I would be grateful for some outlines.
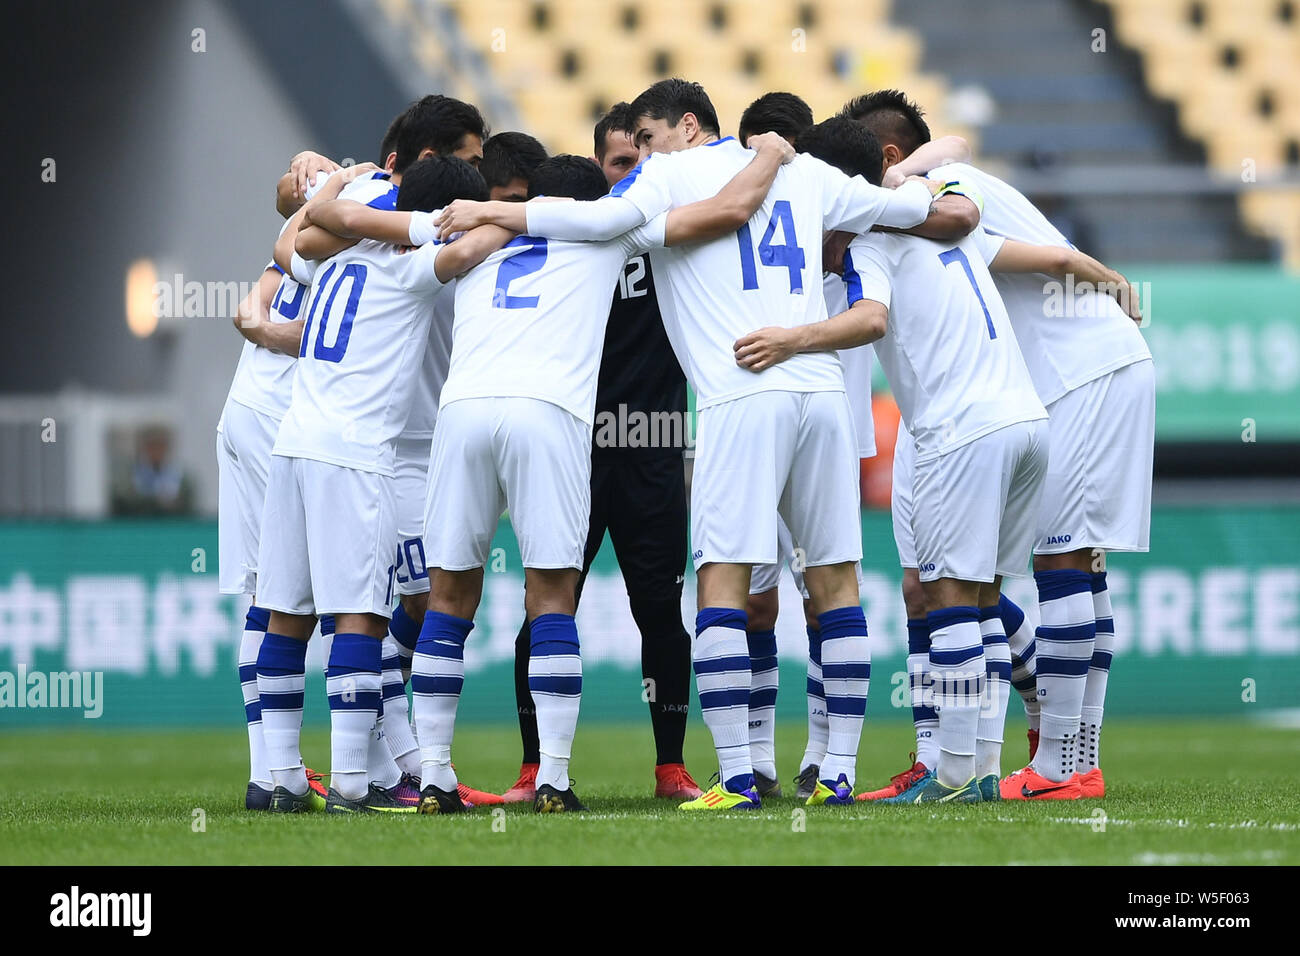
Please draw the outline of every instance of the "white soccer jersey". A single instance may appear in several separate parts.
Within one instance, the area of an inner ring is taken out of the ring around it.
[[[451,358],[454,316],[455,280],[451,280],[434,300],[432,317],[426,346],[408,417],[401,435],[407,439],[432,439],[442,389],[447,379]]]
[[[873,347],[869,344],[851,349],[843,349],[838,351],[843,371],[845,386],[854,423],[859,458],[871,458],[877,454],[872,405],[872,374],[874,355]],[[845,312],[849,307],[844,283],[839,275],[827,272],[823,278],[823,291],[828,317]]]
[[[1015,335],[986,265],[996,254],[1002,242],[978,229],[955,245],[901,234],[871,233],[855,238],[845,256],[844,279],[850,304],[868,298],[889,307],[887,333],[874,345],[906,425],[916,440],[916,462],[928,460],[1007,425],[1046,417],[1020,352]]]
[[[268,415],[278,421],[284,417],[290,403],[296,354],[284,354],[245,341],[227,399]],[[269,321],[273,323],[286,323],[302,317],[308,290],[272,263],[267,266],[281,272],[281,281],[270,304]]]
[[[817,287],[820,278],[822,231],[836,227],[862,233],[878,222],[893,193],[846,175],[809,155],[803,154],[781,167],[761,207],[737,233],[705,243],[655,250],[652,257],[663,320],[670,341],[702,408],[761,391],[780,390],[805,392],[843,390],[844,382],[838,358],[833,352],[803,353],[757,374],[735,363],[733,343],[742,336],[763,326],[794,327],[826,319],[826,304]],[[695,148],[650,156],[610,191],[634,204],[647,219],[674,207],[712,197],[753,159],[754,153],[730,137]],[[930,195],[920,184],[907,185],[917,194],[910,222],[890,222],[904,227],[923,220]]]
[[[607,242],[584,243],[519,236],[459,279],[455,294],[455,319],[450,369],[442,389],[441,408],[462,399],[512,397],[539,399],[556,404],[589,426],[593,424],[599,368],[610,302],[627,258],[663,241],[665,216]]]
[[[393,476],[394,441],[405,427],[425,354],[434,300],[444,288],[437,278],[433,265],[441,244],[429,243],[417,249],[364,240],[315,266],[290,408],[283,421],[273,454],[312,459],[364,471]]]
[[[1040,399],[1050,405],[1065,393],[1114,370],[1152,357],[1142,334],[1110,294],[1087,292],[1067,298],[1062,280],[1042,274],[992,274],[1013,325]],[[966,164],[948,164],[931,172],[933,178],[959,181],[971,185],[983,200],[982,227],[991,234],[1033,244],[1072,247],[1068,241],[1029,200],[1006,182]]]

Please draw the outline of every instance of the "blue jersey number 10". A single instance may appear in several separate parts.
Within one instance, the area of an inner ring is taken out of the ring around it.
[[[996,332],[987,306],[973,274],[968,258],[960,248],[955,248],[939,254],[940,261],[946,266],[955,261],[960,263],[977,298],[983,310],[990,339],[996,339]]]
[[[316,322],[316,334],[313,350],[314,359],[336,363],[341,362],[348,346],[352,327],[366,279],[367,267],[359,263],[350,263],[340,270],[337,263],[332,263],[328,268],[317,285],[315,296],[311,304],[304,329],[299,357],[306,357],[312,326]],[[327,345],[325,341],[337,296],[344,283],[350,281],[350,287],[340,320],[334,333],[334,345]],[[325,300],[323,313],[321,307],[321,299]]]
[[[787,268],[791,293],[803,293],[802,274],[806,262],[804,250],[797,244],[793,216],[789,200],[779,200],[774,203],[773,213],[758,247],[758,258],[764,266]],[[747,223],[737,231],[742,271],[742,287],[745,291],[759,288],[751,230]],[[784,243],[778,246],[772,243],[778,224],[782,229]]]

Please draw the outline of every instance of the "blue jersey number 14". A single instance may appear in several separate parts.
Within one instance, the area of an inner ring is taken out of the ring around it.
[[[802,272],[805,265],[805,252],[797,243],[793,216],[789,200],[779,200],[774,203],[773,213],[758,247],[758,258],[764,266],[787,268],[791,293],[803,293]],[[751,230],[747,223],[737,231],[742,271],[742,287],[745,291],[759,288]],[[782,229],[784,243],[776,246],[772,242],[778,224]]]

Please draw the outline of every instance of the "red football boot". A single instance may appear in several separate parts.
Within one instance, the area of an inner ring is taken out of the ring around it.
[[[536,763],[523,763],[521,767],[519,776],[515,783],[502,795],[501,800],[505,803],[531,802],[535,799],[536,783],[536,778],[540,765]]]
[[[856,798],[859,801],[874,801],[896,796],[911,787],[929,769],[922,763],[916,760],[916,754],[911,752],[910,757],[913,761],[912,766],[907,770],[892,777],[889,785],[880,789],[859,794]]]
[[[1080,784],[1081,797],[1085,799],[1099,799],[1104,797],[1106,791],[1104,778],[1099,765],[1082,774],[1075,774]]]
[[[1052,781],[1040,775],[1030,765],[1002,779],[998,785],[1002,800],[1077,800],[1082,796],[1078,773],[1063,781]]]
[[[682,763],[656,765],[655,767],[656,785],[654,794],[655,798],[693,800],[702,796],[703,792]]]

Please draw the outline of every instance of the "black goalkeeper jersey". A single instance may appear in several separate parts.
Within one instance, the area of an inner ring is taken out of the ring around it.
[[[648,253],[629,259],[613,296],[599,372],[595,422],[592,447],[594,456],[681,454],[688,441],[686,416],[687,404],[685,376],[670,345],[659,311]]]

